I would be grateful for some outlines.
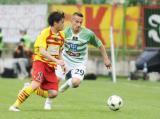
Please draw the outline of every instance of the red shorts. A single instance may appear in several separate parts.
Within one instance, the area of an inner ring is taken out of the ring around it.
[[[35,61],[33,62],[32,71],[32,80],[33,80],[37,81],[41,83],[41,88],[45,90],[58,90],[58,80],[55,73],[55,70],[47,65],[46,63],[39,61]]]

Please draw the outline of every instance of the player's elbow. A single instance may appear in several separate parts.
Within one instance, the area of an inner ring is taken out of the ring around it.
[[[46,51],[44,48],[39,48],[40,53],[43,57],[45,55]]]

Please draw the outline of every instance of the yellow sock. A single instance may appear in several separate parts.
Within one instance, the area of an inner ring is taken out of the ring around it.
[[[49,92],[40,88],[39,88],[34,91],[36,94],[45,98],[47,98],[49,94],[47,93]]]
[[[31,86],[27,86],[29,87],[25,87],[20,93],[17,98],[17,99],[13,105],[13,106],[17,107],[21,106],[19,105],[22,104],[33,92],[34,91]]]

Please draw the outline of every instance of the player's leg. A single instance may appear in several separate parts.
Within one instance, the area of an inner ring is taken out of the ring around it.
[[[59,92],[63,92],[67,90],[69,87],[74,88],[80,87],[79,86],[81,82],[81,79],[76,77],[71,77],[73,78],[68,79],[68,81],[67,81],[62,85],[61,86],[59,89]]]
[[[59,65],[57,65],[57,70],[56,68],[55,72],[59,83],[61,81],[59,80],[64,80],[65,78],[64,79],[65,76],[63,71]],[[45,104],[44,105],[44,109],[47,110],[51,110],[52,98],[46,98]],[[49,90],[49,93],[53,93],[53,91],[51,90]],[[54,92],[57,93],[59,92]]]
[[[47,97],[44,105],[44,109],[47,110],[51,110],[52,108],[52,102],[53,98],[54,98],[58,95],[58,91],[56,90],[50,90],[48,91],[50,96],[48,98]]]
[[[40,87],[38,88],[33,92],[39,96],[46,98],[54,98],[58,95],[58,91],[57,90],[53,90],[43,89]]]
[[[47,98],[49,95],[48,91],[43,89],[39,87],[34,91],[35,94],[42,97]]]
[[[47,90],[48,90],[48,94],[49,94],[48,98],[46,100],[44,107],[44,109],[49,110],[51,110],[51,106],[52,100],[53,98],[57,97],[58,93],[58,84],[59,82],[55,73],[55,71],[51,70],[53,69],[47,68],[47,71],[45,77],[45,81],[42,83],[41,88]]]
[[[33,93],[35,89],[36,89],[40,86],[40,82],[35,81],[33,80],[30,85],[24,88],[19,94],[16,101],[15,102],[12,106],[10,106],[9,110],[12,111],[21,111],[18,109],[21,104]]]
[[[73,77],[71,81],[71,83],[70,87],[75,88],[79,87],[80,84],[83,79],[77,77]]]
[[[39,96],[46,98],[49,97],[49,92],[46,90],[44,90],[40,87],[38,87],[38,88],[34,90],[34,93],[38,95]],[[29,83],[24,83],[24,87],[21,89],[19,93],[21,93],[23,90],[25,88],[31,84]],[[18,93],[18,95],[19,95],[19,94]]]
[[[80,66],[82,67],[78,67],[69,71],[66,75],[67,80],[68,79],[59,89],[60,92],[64,92],[66,90],[70,87],[73,88],[77,88],[80,84],[84,77],[85,71],[85,66]]]
[[[46,83],[42,83],[41,88],[41,90],[43,90],[47,91],[48,95],[44,98],[53,98],[57,97],[58,93],[58,82],[44,82]],[[41,95],[40,95],[40,96],[44,97]]]
[[[32,80],[31,84],[23,88],[21,91],[18,95],[17,99],[13,105],[8,109],[11,111],[19,111],[18,108],[34,91],[35,90],[40,87],[41,83],[43,82],[44,78],[43,74],[45,74],[42,72],[46,71],[44,69],[43,63],[42,62],[38,62],[36,61],[34,62],[33,63],[33,69],[32,76]]]
[[[38,66],[34,65],[33,64],[32,78],[33,79],[39,81],[37,80],[41,81],[41,85],[45,85],[46,80],[45,79],[46,71],[46,67],[47,65],[46,64],[42,62],[36,61],[37,65]],[[47,95],[49,95],[47,90],[43,89],[41,86],[37,88],[34,92],[38,95],[45,98],[49,96]]]

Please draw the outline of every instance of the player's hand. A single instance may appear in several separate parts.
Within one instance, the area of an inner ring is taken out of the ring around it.
[[[64,75],[67,71],[65,65],[60,67],[62,68],[63,71],[63,73]]]
[[[57,60],[57,64],[60,65],[65,75],[66,72],[66,69],[65,64],[63,60]]]
[[[61,66],[65,66],[65,64],[63,60],[57,60],[56,63]]]
[[[107,69],[111,69],[111,63],[109,59],[108,58],[104,60],[104,63],[107,68]]]

